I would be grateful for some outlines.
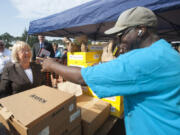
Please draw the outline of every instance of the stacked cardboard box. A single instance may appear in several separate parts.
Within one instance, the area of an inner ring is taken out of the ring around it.
[[[124,113],[124,107],[123,100],[123,96],[114,96],[112,97],[111,97],[104,98],[100,99],[110,103],[111,105],[111,110],[110,108],[111,112],[111,115],[115,116],[119,118],[122,118]],[[98,97],[93,91],[90,87],[82,87],[83,89],[83,94],[95,97],[95,98],[99,98]]]
[[[97,130],[97,129],[101,127],[104,122],[105,122],[108,117],[110,113],[110,104],[106,102],[96,98],[84,95],[80,95],[82,96],[77,97],[77,105],[80,109],[81,108],[82,127],[82,129],[83,135],[93,135]]]
[[[0,120],[13,135],[77,135],[71,133],[75,130],[77,130],[78,134],[81,135],[81,123],[80,110],[76,106],[76,98],[74,95],[64,92],[59,91],[55,89],[46,86],[42,86],[30,90],[4,98],[0,99]]]
[[[97,64],[101,61],[101,56],[102,52],[78,52],[70,53],[69,51],[68,56],[68,66],[85,67],[91,66]],[[115,116],[119,118],[123,117],[124,109],[123,100],[123,96],[115,96],[113,97],[104,98],[101,100],[103,100],[110,103],[111,105],[111,115]],[[83,94],[91,96],[98,98],[94,92],[88,87],[83,87]]]

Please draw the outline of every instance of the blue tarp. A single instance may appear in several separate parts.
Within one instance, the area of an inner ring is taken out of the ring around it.
[[[119,16],[124,10],[137,6],[143,6],[148,8],[154,11],[158,15],[159,23],[159,29],[160,33],[164,36],[173,36],[171,37],[177,36],[178,32],[180,29],[180,0],[94,0],[71,9],[40,19],[30,22],[28,33],[36,35],[37,34],[41,34],[49,36],[62,37],[66,36],[69,37],[74,37],[75,35],[86,34],[90,38],[95,39],[102,39],[109,38],[103,32],[113,26]],[[176,33],[173,32],[176,30]]]

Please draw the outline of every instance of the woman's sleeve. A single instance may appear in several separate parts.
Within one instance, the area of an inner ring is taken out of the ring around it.
[[[1,98],[9,95],[12,93],[11,85],[11,81],[9,77],[9,70],[6,66],[3,70],[3,71],[0,83],[0,96]]]
[[[43,72],[41,71],[42,67],[38,64],[36,64],[36,72],[38,72],[39,76],[36,76],[40,78],[37,80],[40,80],[40,84],[38,85],[46,85],[46,72]]]
[[[46,72],[41,72],[41,85],[46,85]]]

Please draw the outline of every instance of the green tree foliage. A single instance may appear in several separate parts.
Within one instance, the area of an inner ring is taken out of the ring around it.
[[[30,35],[29,36],[27,31],[26,28],[22,34],[22,36],[14,37],[8,33],[3,33],[5,34],[0,35],[0,40],[3,40],[5,43],[6,48],[8,48],[12,46],[13,46],[13,44],[17,41],[25,41],[26,42],[32,47],[33,44],[37,42],[38,42],[38,40],[37,36]]]
[[[14,37],[8,33],[3,33],[5,34],[0,35],[0,40],[3,40],[5,44],[5,47],[8,48],[12,46],[13,45]]]
[[[32,47],[34,43],[40,42],[38,41],[38,37],[33,35],[28,35],[28,33],[26,29],[24,29],[24,31],[21,36],[19,36],[15,37],[9,34],[10,33],[5,33],[1,35],[0,36],[0,40],[3,40],[5,42],[5,46],[8,48],[12,46],[13,46],[13,44],[17,41],[24,41],[26,42]],[[60,45],[65,45],[63,41],[60,39],[57,40],[55,39],[51,41],[47,41],[51,43],[52,43],[54,42]]]
[[[55,39],[51,41],[48,42],[52,43],[56,43],[62,45],[66,46],[64,45],[66,44],[62,41],[64,40],[58,39],[60,40],[55,40]]]
[[[21,41],[25,41],[25,43],[28,37],[28,33],[26,29],[25,28],[24,33],[23,31],[21,38],[20,36],[21,40]]]
[[[38,37],[36,36],[30,35],[29,36],[27,31],[26,28],[22,34],[22,35],[23,36],[16,38],[22,41],[25,41],[26,42],[32,47],[34,43],[38,42]]]
[[[28,36],[27,43],[32,47],[34,43],[39,42],[38,39],[38,37],[37,36],[29,35]]]

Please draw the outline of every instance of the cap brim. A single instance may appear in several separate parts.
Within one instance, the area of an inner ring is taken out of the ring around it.
[[[108,35],[122,32],[124,30],[128,27],[126,26],[122,27],[118,27],[114,26],[116,27],[110,28],[110,29],[105,31],[104,33]]]

